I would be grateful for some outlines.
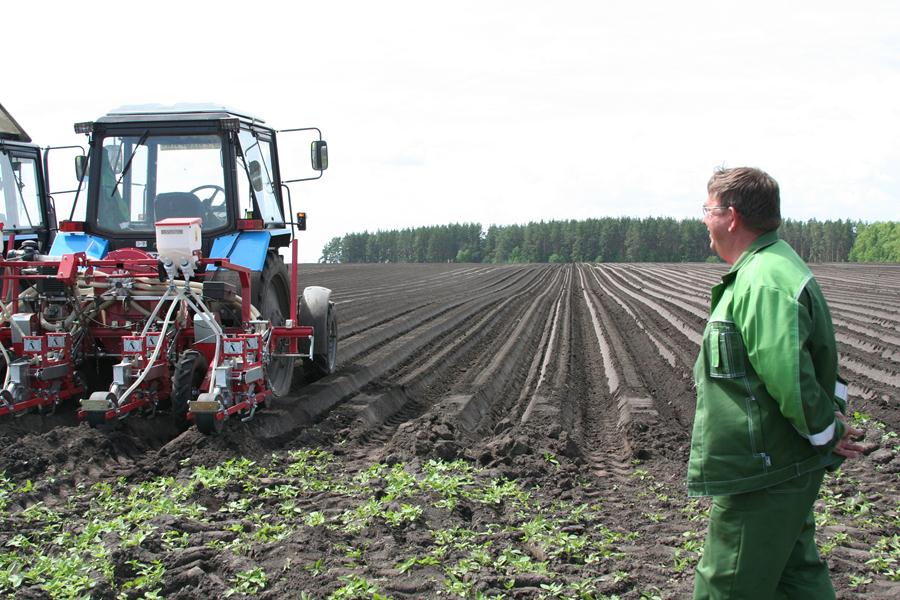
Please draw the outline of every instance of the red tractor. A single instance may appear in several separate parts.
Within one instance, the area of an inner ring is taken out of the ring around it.
[[[262,120],[222,106],[126,107],[93,122],[76,124],[76,131],[89,135],[89,155],[75,159],[86,197],[80,205],[79,195],[47,254],[12,252],[0,264],[5,271],[3,297],[11,299],[0,314],[0,353],[7,368],[0,400],[0,414],[31,410],[50,411],[69,398],[81,398],[80,415],[93,427],[136,413],[170,412],[179,422],[193,423],[204,433],[218,432],[229,417],[251,418],[260,404],[289,392],[295,367],[322,375],[334,371],[337,347],[337,322],[330,289],[313,286],[298,292],[296,229],[305,229],[305,213],[298,213],[296,222],[284,218],[291,203],[289,190],[282,179],[275,133]],[[317,128],[286,131],[318,133],[311,145],[312,167],[320,176],[327,167],[327,147]],[[290,248],[293,256],[290,275],[279,251]]]

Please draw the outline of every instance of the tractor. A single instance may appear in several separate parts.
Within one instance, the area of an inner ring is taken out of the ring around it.
[[[0,263],[15,292],[0,316],[0,349],[8,366],[0,401],[0,414],[30,410],[51,411],[69,398],[80,399],[79,417],[94,427],[132,415],[167,411],[178,423],[193,424],[203,433],[218,433],[229,418],[251,419],[260,405],[289,393],[296,368],[308,376],[321,376],[334,371],[337,348],[337,317],[329,289],[311,285],[298,294],[296,230],[305,230],[305,212],[293,218],[288,183],[319,178],[327,167],[327,146],[317,127],[276,131],[256,117],[223,105],[125,106],[91,122],[76,123],[75,131],[89,136],[88,155],[76,157],[76,174],[82,184],[48,251],[13,255]],[[310,134],[311,166],[318,176],[283,181],[278,156],[277,133]],[[280,251],[292,253],[290,273]]]

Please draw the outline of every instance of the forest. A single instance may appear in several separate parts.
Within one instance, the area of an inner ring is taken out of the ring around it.
[[[598,219],[532,222],[524,225],[492,225],[485,230],[480,223],[465,223],[347,234],[333,238],[324,246],[319,263],[421,263],[450,262],[469,263],[660,262],[701,262],[718,260],[710,250],[707,229],[700,219],[608,217]],[[778,233],[808,262],[900,262],[900,222],[863,223],[849,220],[805,221],[785,220]]]

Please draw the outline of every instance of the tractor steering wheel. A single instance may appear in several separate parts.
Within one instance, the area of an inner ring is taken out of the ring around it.
[[[196,187],[189,192],[196,195],[199,190],[209,189],[213,190],[211,195],[206,198],[201,200],[206,211],[209,211],[212,205],[214,199],[220,191],[225,196],[225,191],[223,187],[215,184],[207,184]]]

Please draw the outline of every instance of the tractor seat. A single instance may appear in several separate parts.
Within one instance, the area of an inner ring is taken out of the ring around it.
[[[195,194],[188,192],[169,192],[157,194],[155,204],[155,216],[157,221],[167,218],[177,218],[194,217],[203,218],[205,210],[202,202]]]

